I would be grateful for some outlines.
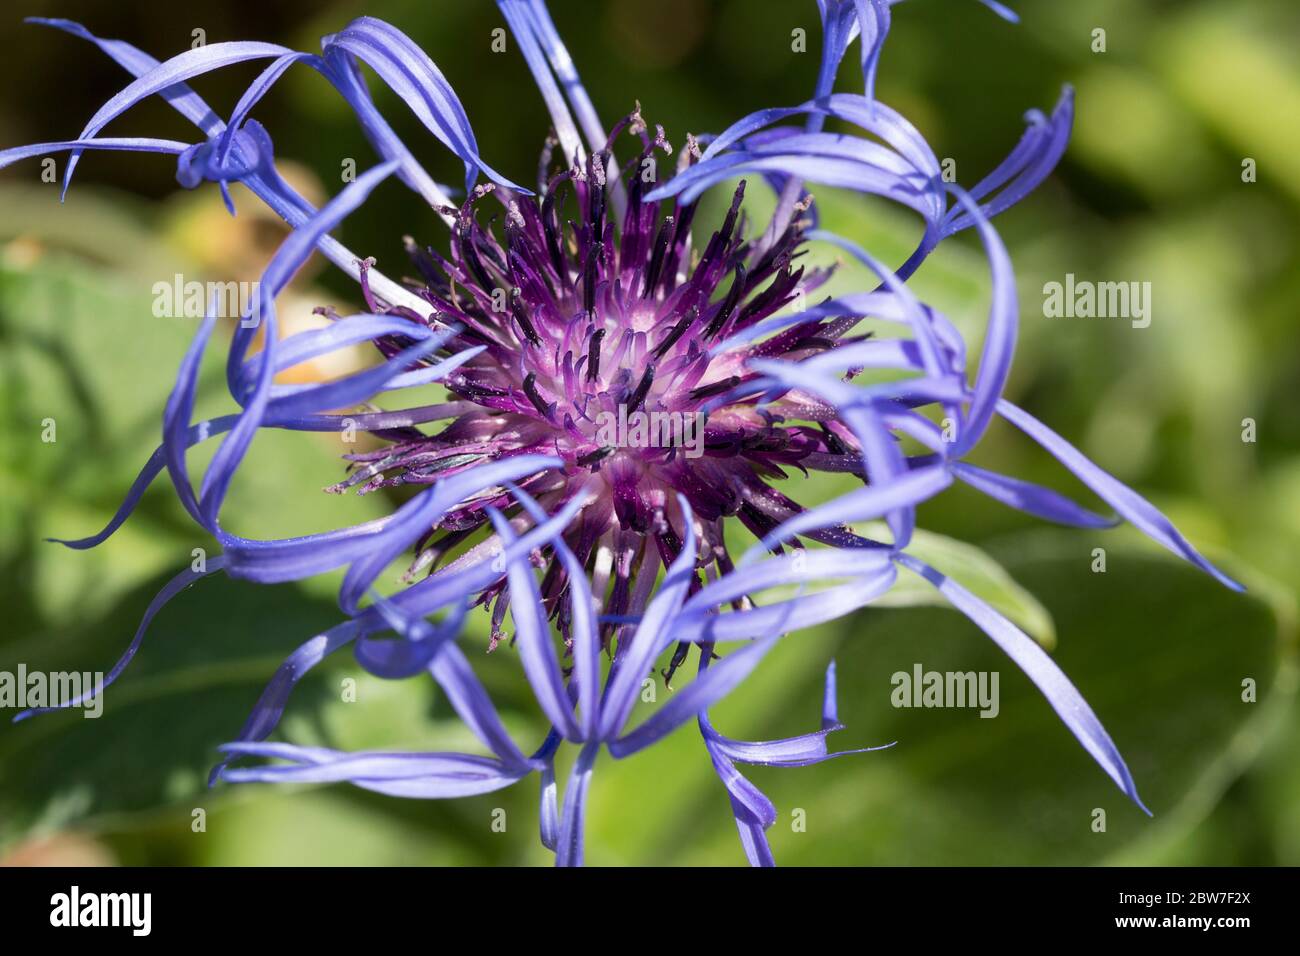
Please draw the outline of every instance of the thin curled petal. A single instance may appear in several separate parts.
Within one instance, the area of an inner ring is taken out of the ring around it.
[[[261,366],[255,390],[238,422],[216,452],[202,483],[200,504],[207,526],[216,527],[218,514],[235,471],[245,454],[260,423],[270,398],[269,391],[273,377],[275,344],[277,336],[274,299],[316,246],[319,239],[362,204],[373,189],[394,171],[396,164],[389,162],[365,172],[347,186],[324,207],[285,239],[263,273],[258,290],[258,313],[266,327]],[[251,340],[252,328],[242,322],[231,345],[230,360],[232,365],[241,362]]]
[[[357,660],[368,672],[386,679],[399,679],[412,676],[427,669],[446,644],[460,637],[468,610],[468,602],[453,603],[443,619],[435,625],[424,619],[409,619],[378,594],[374,605],[388,624],[401,638],[396,640],[379,640],[368,634],[359,635],[354,647],[354,654]]]
[[[970,197],[957,187],[949,185],[949,189],[974,218],[989,263],[992,291],[983,349],[965,424],[955,443],[952,456],[961,457],[971,450],[983,435],[995,412],[997,404],[1006,386],[1015,349],[1019,317],[1015,281],[1009,255],[997,233]]]
[[[564,568],[568,579],[571,615],[570,628],[574,674],[572,683],[576,683],[581,739],[590,739],[595,735],[599,713],[601,641],[594,611],[595,602],[585,568],[561,536],[555,536],[552,545]],[[511,491],[538,524],[549,518],[535,500],[520,488],[510,485]]]
[[[155,597],[146,610],[128,647],[106,676],[101,685],[57,706],[32,708],[21,711],[12,719],[16,723],[38,714],[63,709],[76,707],[100,693],[117,679],[134,658],[153,619],[175,596],[199,580],[222,569],[222,559],[220,555],[207,559],[204,570],[198,572],[189,567],[171,579]]]
[[[658,592],[647,608],[636,628],[631,644],[626,654],[620,653],[617,666],[608,679],[598,730],[598,739],[611,740],[626,723],[633,707],[643,678],[664,645],[664,630],[680,609],[691,582],[695,578],[696,546],[693,515],[689,503],[684,496],[679,495],[678,500],[686,533],[679,553],[668,569]]]
[[[525,532],[512,544],[497,551],[484,554],[472,563],[458,568],[446,567],[393,596],[389,599],[408,614],[432,613],[449,602],[480,591],[502,578],[504,565],[493,560],[500,555],[502,562],[508,562],[516,554],[547,546],[568,528],[576,515],[591,501],[587,494],[578,494],[550,518]]]
[[[0,150],[0,170],[21,160],[51,153],[71,151],[78,153],[86,149],[97,149],[136,152],[149,152],[178,155],[189,149],[189,144],[177,141],[151,138],[106,138],[102,139],[84,138],[68,141],[35,144]]]
[[[836,757],[891,748],[893,743],[880,746],[831,753],[828,749],[826,736],[843,728],[837,718],[835,663],[833,659],[827,667],[824,686],[822,726],[820,730],[792,737],[766,741],[743,741],[721,735],[709,724],[705,733],[719,752],[738,762],[770,766],[799,767],[813,765]]]
[[[681,612],[688,614],[708,608],[715,608],[771,588],[874,573],[887,566],[891,558],[886,549],[832,549],[798,550],[762,561],[742,560],[739,564],[744,573],[730,573],[708,583],[685,602]],[[746,554],[745,558],[756,557],[772,546],[763,544],[757,545]]]
[[[749,363],[755,370],[761,372],[783,389],[795,389],[821,399],[833,406],[835,413],[856,438],[868,478],[878,489],[885,489],[908,469],[897,443],[882,421],[877,405],[912,402],[922,405],[933,402],[948,403],[959,401],[965,396],[965,389],[957,377],[946,375],[937,379],[909,379],[877,385],[859,387],[837,380],[805,362],[780,362],[764,360]],[[910,539],[915,523],[915,508],[904,503],[890,509],[885,516],[898,546],[905,546]]]
[[[478,154],[477,143],[462,105],[443,75],[427,54],[404,33],[385,21],[364,15],[349,23],[342,31],[325,39],[322,46],[328,61],[336,51],[343,51],[367,63],[402,100],[431,132],[464,162],[466,169],[466,190],[472,189],[478,170],[508,188],[527,193],[491,169]]]
[[[611,755],[619,758],[631,755],[655,743],[729,693],[750,674],[780,636],[774,633],[730,654],[703,672],[683,689],[677,690],[667,702],[633,730],[608,744]]]
[[[673,638],[679,641],[720,643],[741,640],[750,640],[776,632],[787,632],[801,630],[842,617],[871,603],[888,591],[895,581],[897,572],[891,563],[875,573],[862,576],[849,583],[815,593],[752,609],[718,614],[702,611],[681,614],[673,623]]]
[[[546,849],[556,853],[559,840],[560,828],[558,801],[558,790],[554,762],[554,754],[562,738],[553,727],[542,745],[533,755],[534,759],[541,762],[539,805],[539,831],[540,841]]]
[[[159,65],[159,61],[130,44],[121,40],[100,38],[80,24],[68,19],[30,17],[25,19],[25,23],[51,27],[81,38],[96,45],[102,51],[129,72],[140,77]],[[159,95],[174,108],[197,126],[207,135],[211,136],[221,131],[224,125],[215,112],[191,89],[185,83],[176,83],[159,91]]]
[[[1066,85],[1049,119],[1035,109],[1026,115],[1029,126],[1019,143],[1001,164],[971,190],[973,199],[983,200],[992,193],[992,198],[982,202],[979,208],[983,216],[990,219],[1019,202],[1045,180],[1059,162],[1068,144],[1074,116],[1074,96],[1072,87]],[[958,205],[950,210],[943,225],[943,235],[951,235],[977,224],[977,219],[971,210]]]
[[[343,610],[354,614],[360,597],[391,560],[426,530],[433,521],[463,497],[554,466],[557,460],[549,456],[524,455],[505,459],[444,479],[388,516],[332,531],[286,539],[255,540],[226,535],[227,574],[268,584],[300,579],[354,562],[358,565],[346,577],[339,596]]]
[[[582,738],[567,695],[554,644],[548,627],[545,610],[528,554],[520,554],[507,563],[506,570],[511,598],[511,611],[516,627],[516,643],[525,672],[540,706],[554,726],[569,740],[578,740]],[[516,537],[502,515],[494,509],[489,512],[495,531],[506,546],[513,543]]]
[[[1118,519],[1097,514],[1048,488],[1033,483],[1003,475],[962,462],[957,462],[952,465],[954,476],[992,498],[1023,512],[1058,523],[1082,528],[1106,528],[1116,526]]]
[[[607,140],[606,134],[588,94],[579,77],[574,63],[553,22],[544,0],[522,0],[523,18],[547,59],[574,112],[592,150],[597,151],[603,148]],[[574,155],[570,152],[566,158],[572,160]],[[510,4],[518,0],[505,0]]]
[[[293,227],[301,226],[316,210],[280,177],[268,162],[263,167],[244,174],[241,181],[273,211]],[[150,74],[162,65],[157,59],[122,40],[100,38],[73,21],[32,18],[28,22],[51,26],[93,43],[127,71],[137,78]],[[216,137],[227,128],[207,103],[183,82],[177,82],[158,91],[158,95],[194,124],[208,137]],[[423,300],[373,269],[369,278],[375,292],[390,303],[420,309],[424,307]],[[320,237],[318,245],[322,253],[341,270],[356,280],[359,276],[358,257],[331,236]],[[247,131],[260,130],[251,120],[247,125]],[[239,154],[242,148],[237,141],[232,151]],[[262,149],[269,158],[269,139]]]
[[[566,867],[583,866],[585,849],[585,816],[587,799],[595,760],[598,750],[598,743],[589,743],[581,750],[572,770],[564,795],[557,849],[556,865]]]
[[[78,139],[92,139],[109,122],[143,100],[173,88],[187,80],[231,65],[250,60],[276,57],[294,52],[282,46],[256,41],[230,41],[208,44],[187,50],[152,68],[111,98],[88,121]],[[70,159],[64,175],[63,191],[66,195],[79,156],[75,155]]]
[[[1153,504],[1093,463],[1058,434],[1024,410],[1003,399],[996,404],[998,413],[1038,443],[1127,520],[1150,538],[1205,572],[1232,590],[1244,591],[1245,587],[1222,572],[1200,554]]]
[[[562,464],[561,459],[540,455],[520,455],[506,458],[439,480],[426,492],[401,507],[387,527],[377,533],[369,543],[367,553],[349,569],[340,591],[340,605],[345,612],[355,614],[361,597],[386,567],[432,527],[436,526],[449,509],[472,495]]]
[[[550,65],[538,33],[538,25],[531,12],[528,0],[497,0],[498,6],[518,44],[550,115],[566,161],[583,161],[586,154],[571,112]],[[603,143],[593,146],[598,149]]]
[[[745,560],[794,536],[815,530],[857,522],[873,520],[884,514],[904,508],[912,508],[948,487],[952,481],[951,471],[942,464],[913,471],[891,482],[854,490],[828,502],[799,513],[784,522],[768,534],[746,554]]]
[[[351,754],[319,748],[300,747],[287,744],[226,744],[221,748],[234,757],[261,756],[293,761],[289,764],[225,769],[222,778],[230,782],[315,783],[348,782],[360,787],[393,796],[423,799],[449,799],[488,793],[511,785],[529,773],[529,769],[510,766],[495,758],[455,753],[400,753],[362,752]]]
[[[475,736],[508,766],[533,768],[533,764],[518,747],[505,729],[498,712],[486,690],[476,676],[464,654],[456,644],[452,643],[445,646],[429,667],[430,672],[446,694],[454,710]]]
[[[294,687],[314,667],[330,654],[352,641],[361,630],[355,621],[347,621],[313,637],[301,645],[282,662],[263,691],[240,731],[235,744],[262,741],[274,730],[282,716]],[[221,778],[230,760],[227,756],[210,771],[208,783],[211,787]]]
[[[1013,660],[1045,696],[1053,709],[1086,750],[1123,792],[1145,812],[1150,813],[1139,797],[1132,776],[1109,735],[1083,697],[1050,657],[1035,641],[986,603],[958,583],[910,555],[900,554],[899,563],[916,573],[938,590],[960,611],[973,621]]]

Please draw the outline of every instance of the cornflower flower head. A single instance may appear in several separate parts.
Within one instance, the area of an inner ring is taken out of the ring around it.
[[[585,800],[599,751],[626,758],[693,719],[728,796],[748,860],[772,863],[765,833],[777,811],[736,764],[800,766],[826,760],[837,723],[834,662],[827,668],[821,727],[798,737],[752,743],[722,735],[709,720],[709,707],[741,682],[782,635],[852,613],[888,593],[901,569],[927,580],[1019,664],[1101,768],[1141,807],[1132,777],[1097,716],[1043,650],[1002,614],[910,552],[918,506],[960,480],[1001,503],[1057,523],[1096,529],[1124,520],[1230,587],[1240,587],[1207,562],[1149,502],[1086,459],[1062,437],[1004,397],[1019,316],[1010,256],[989,220],[1031,192],[1053,170],[1068,142],[1074,104],[1067,88],[1050,115],[1031,110],[1024,135],[1002,163],[969,190],[945,181],[935,154],[913,125],[874,96],[874,79],[892,16],[888,0],[818,0],[824,41],[816,85],[803,103],[753,112],[716,136],[691,137],[677,150],[635,110],[604,127],[541,0],[497,0],[551,114],[535,191],[511,182],[484,162],[460,101],[431,59],[395,26],[364,16],[324,39],[319,55],[256,41],[212,43],[160,62],[122,40],[101,39],[71,21],[37,20],[91,42],[135,77],[70,140],[0,151],[0,163],[68,151],[68,179],[86,150],[131,150],[175,156],[180,185],[217,184],[233,214],[228,185],[241,182],[291,225],[230,345],[225,374],[235,412],[193,422],[197,370],[218,319],[213,308],[202,323],[165,407],[162,441],[107,527],[65,545],[88,549],[109,538],[164,469],[185,509],[222,547],[204,569],[183,571],[160,592],[107,683],[130,662],[157,610],[200,577],[216,572],[264,583],[298,580],[344,567],[339,625],[308,640],[280,666],[211,781],[346,782],[398,797],[444,798],[488,792],[539,774],[541,839],[562,864],[582,863]],[[350,427],[375,435],[379,449],[349,456],[351,473],[331,491],[414,485],[415,494],[382,520],[286,540],[250,540],[222,528],[222,506],[255,434],[266,428],[332,432]],[[430,674],[488,753],[348,753],[269,741],[297,680],[328,655],[349,645],[364,668],[388,679]],[[319,72],[354,111],[380,160],[317,210],[279,176],[269,133],[248,115],[288,69]],[[329,235],[390,176],[414,191],[445,224],[446,238],[427,244],[404,240],[419,280],[395,281]],[[987,327],[973,378],[963,337],[941,312],[911,292],[906,282],[943,239],[969,228],[978,234],[992,278]],[[458,641],[470,606],[490,609],[494,647],[506,628],[551,732],[529,749],[512,739]],[[915,212],[922,226],[914,252],[895,269],[818,225],[812,184],[882,196]],[[995,418],[1004,419],[1041,445],[1118,514],[1101,516],[1048,489],[965,462]],[[282,339],[277,330],[276,296],[315,250],[356,279],[366,311]],[[465,166],[464,200],[459,203],[419,165],[374,104],[361,68],[364,63]],[[197,142],[101,136],[112,119],[157,94],[201,130]],[[800,264],[811,243],[832,244],[876,275],[871,288],[807,305],[831,271]],[[277,384],[280,371],[364,341],[376,346],[378,364],[325,384]],[[231,64],[270,61],[224,121],[186,83]],[[698,674],[636,726],[628,726],[644,680],[668,651],[667,681],[696,647]],[[855,474],[864,487],[827,501],[797,501],[777,489],[789,470]],[[388,392],[437,381],[451,397],[438,405],[340,414]],[[855,40],[861,49],[862,90],[836,92],[837,71]],[[749,227],[744,200],[757,187],[777,196],[771,220]],[[195,489],[185,452],[220,436],[220,445]],[[731,192],[720,222],[700,222],[699,198],[717,186]],[[404,554],[411,562],[400,589],[381,596],[375,581]],[[565,741],[579,749],[561,802],[554,757]],[[735,520],[758,541],[746,554],[729,554],[724,531]],[[852,526],[883,518],[888,539],[866,537]],[[885,384],[857,381],[866,369],[902,373]],[[893,324],[902,335],[875,339],[867,323]],[[795,593],[763,604],[764,592],[793,585]],[[829,118],[854,132],[826,133]],[[905,454],[902,436],[926,450]]]

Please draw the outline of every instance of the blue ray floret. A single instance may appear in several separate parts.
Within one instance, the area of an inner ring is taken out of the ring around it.
[[[625,760],[693,720],[726,793],[749,862],[773,863],[766,836],[777,810],[736,765],[799,767],[879,746],[831,752],[826,737],[840,729],[832,661],[818,731],[773,741],[734,740],[713,727],[708,710],[748,677],[783,635],[850,614],[888,594],[902,572],[925,580],[1015,661],[1114,783],[1142,807],[1132,776],[1100,720],[1048,655],[1005,617],[912,552],[918,506],[960,481],[1002,504],[1059,524],[1100,529],[1125,521],[1229,587],[1241,587],[1202,557],[1159,511],[1005,396],[1020,315],[1010,255],[990,221],[1030,193],[1059,163],[1069,139],[1075,103],[1068,87],[1050,113],[1028,112],[1025,132],[1003,162],[968,190],[943,180],[937,158],[917,128],[874,95],[893,6],[888,0],[818,0],[824,47],[811,97],[741,117],[720,134],[688,138],[669,180],[644,182],[644,161],[674,150],[636,109],[605,127],[542,0],[497,0],[553,121],[536,192],[514,184],[485,163],[464,107],[434,61],[394,25],[363,16],[323,39],[318,55],[259,41],[215,43],[162,60],[65,20],[33,20],[91,42],[133,76],[70,140],[0,150],[0,167],[47,153],[70,153],[63,188],[87,151],[116,150],[172,155],[181,187],[216,183],[233,214],[230,183],[243,184],[290,225],[229,345],[225,376],[233,412],[193,421],[199,367],[219,321],[211,309],[184,358],[165,406],[161,442],[104,530],[63,544],[82,550],[105,542],[165,470],[184,509],[222,548],[203,571],[182,572],[158,595],[107,682],[115,681],[139,649],[149,622],[168,601],[209,573],[273,584],[344,568],[338,625],[307,640],[280,666],[212,774],[212,782],[344,782],[397,797],[446,798],[489,792],[538,775],[540,839],[562,865],[583,862],[586,800],[600,753]],[[350,426],[374,434],[376,450],[349,455],[351,474],[333,490],[416,487],[383,519],[296,538],[259,541],[223,529],[222,510],[253,438],[263,430],[338,431]],[[432,678],[487,753],[351,753],[270,741],[297,683],[326,657],[349,646],[366,671],[388,679]],[[319,210],[279,176],[271,137],[250,113],[293,67],[320,73],[352,110],[378,158]],[[395,282],[329,234],[390,180],[416,193],[448,229],[445,243],[406,246],[421,279]],[[946,317],[906,284],[941,241],[968,228],[977,234],[992,277],[987,326],[972,380],[966,342]],[[531,748],[515,742],[461,647],[467,612],[479,604],[491,611],[493,648],[510,616],[521,669],[549,729]],[[917,215],[915,248],[896,268],[818,225],[814,184],[884,197]],[[282,339],[277,332],[276,296],[316,250],[356,280],[366,310]],[[1101,515],[1052,490],[966,461],[996,419],[1006,420],[1045,449],[1116,512]],[[364,65],[465,168],[461,204],[423,168],[374,104]],[[703,428],[701,454],[608,441],[596,423],[619,411],[692,415]],[[199,129],[195,142],[100,136],[120,115],[158,95]],[[803,306],[833,271],[798,264],[810,243],[830,244],[875,277],[859,291]],[[280,372],[357,343],[374,343],[376,364],[327,383],[279,385]],[[231,64],[268,61],[224,121],[187,83]],[[856,474],[864,486],[825,502],[797,503],[775,487],[789,469]],[[697,676],[638,722],[633,720],[644,682],[670,650],[665,683],[695,649]],[[403,387],[438,381],[452,397],[436,405],[341,414]],[[748,229],[745,176],[777,194],[772,219]],[[713,232],[696,224],[700,196],[725,187],[731,203]],[[861,91],[835,91],[836,77],[854,41],[860,48]],[[216,438],[220,445],[194,488],[186,452]],[[412,563],[400,589],[378,593],[383,573],[406,554]],[[723,533],[737,523],[758,543],[734,560]],[[578,751],[561,798],[554,758],[566,743]],[[875,338],[859,329],[865,321],[897,325],[902,337]],[[864,537],[854,526],[880,519],[889,540]],[[895,382],[859,382],[864,369],[902,373]],[[496,204],[501,223],[480,224],[480,206]],[[908,455],[901,436],[925,449]]]

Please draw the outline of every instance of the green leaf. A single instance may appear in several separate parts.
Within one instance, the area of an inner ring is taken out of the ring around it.
[[[122,529],[95,550],[73,551],[42,539],[89,535],[104,526],[160,437],[162,410],[196,323],[152,316],[151,283],[187,269],[183,259],[156,242],[134,217],[88,193],[60,208],[51,190],[3,190],[5,201],[33,224],[20,242],[0,249],[0,406],[11,429],[0,456],[0,559],[7,625],[0,637],[0,669],[106,671],[126,647],[147,604],[166,580],[191,563],[195,547],[214,555],[219,547],[184,513],[165,475],[159,478]],[[338,577],[326,575],[302,587],[261,589],[213,577],[178,597],[158,619],[139,656],[120,682],[106,692],[104,717],[86,721],[79,713],[44,715],[22,725],[0,724],[0,755],[7,770],[0,791],[0,844],[12,843],[35,829],[95,825],[198,799],[217,744],[235,736],[257,695],[287,651],[342,617],[330,597]],[[259,538],[302,534],[364,521],[386,513],[391,503],[383,496],[328,495],[319,490],[342,475],[341,447],[330,436],[276,432],[259,436],[233,485],[222,520],[228,528]],[[224,393],[219,343],[201,375],[198,415],[219,414],[235,407]],[[189,460],[196,479],[215,444],[196,449]],[[412,684],[408,709],[429,709]],[[307,686],[303,713],[314,713]]]
[[[1056,628],[1051,614],[1035,596],[1015,581],[1005,568],[979,547],[939,534],[917,529],[907,551],[951,578],[991,605],[1047,649],[1056,647]],[[889,607],[952,606],[933,586],[911,573],[900,572],[897,584],[874,606]],[[883,529],[864,532],[878,537]]]
[[[1092,574],[1085,560],[1089,539],[1054,531],[1020,537],[999,552],[1005,565],[1043,600],[1063,631],[1057,661],[1090,703],[1122,752],[1155,819],[1149,819],[1127,801],[1066,730],[1042,696],[969,620],[936,610],[870,610],[842,623],[837,657],[842,731],[832,737],[832,747],[847,749],[898,740],[896,747],[799,769],[741,768],[778,805],[779,820],[769,833],[778,861],[787,864],[1089,864],[1123,859],[1159,862],[1168,846],[1196,847],[1209,807],[1266,743],[1295,698],[1295,629],[1272,602],[1226,591],[1185,565],[1141,551],[1113,548],[1107,574]],[[674,780],[668,792],[678,812],[653,833],[635,835],[636,846],[656,849],[655,856],[630,862],[707,863],[743,860],[720,783],[713,779],[700,742],[681,732],[663,746],[680,743],[679,759],[704,767],[692,773],[693,787]],[[822,645],[802,645],[798,635],[780,645],[759,670],[780,678],[781,694],[745,685],[714,712],[715,723],[729,735],[761,740],[808,730],[818,700]],[[970,709],[897,709],[891,704],[891,675],[920,663],[926,670],[999,672],[1000,712],[991,720]],[[593,795],[614,775],[622,793],[662,789],[667,751],[649,774],[630,761],[598,770]],[[1243,702],[1241,680],[1256,680],[1259,704]],[[1106,832],[1092,830],[1096,809],[1106,811]],[[808,701],[802,726],[789,700]],[[802,809],[806,831],[792,829],[792,811]],[[1232,842],[1241,850],[1251,839],[1240,834]]]
[[[0,723],[0,759],[8,785],[0,788],[0,851],[30,836],[72,827],[101,832],[153,828],[173,835],[188,832],[193,808],[233,814],[248,801],[281,800],[279,787],[257,785],[206,787],[207,773],[219,758],[218,745],[233,739],[277,666],[293,648],[342,619],[335,605],[292,586],[259,586],[214,575],[179,595],[157,616],[138,655],[117,683],[104,690],[102,715],[89,720],[81,710],[38,715],[20,724]],[[364,674],[346,649],[308,674],[295,689],[276,739],[346,750],[373,749],[482,750],[426,677],[390,683]],[[107,617],[60,636],[58,642],[30,641],[9,645],[0,659],[0,671],[15,672],[20,661],[31,671],[106,671],[131,637],[143,609],[163,580],[159,579],[130,593]],[[506,723],[525,749],[537,745],[546,731],[535,715],[506,710]],[[506,801],[520,820],[537,818],[526,787],[509,797],[490,797],[489,809]],[[511,653],[475,666],[522,684],[517,661]],[[453,826],[469,810],[422,811],[429,827]],[[407,814],[412,804],[383,798],[368,813]],[[327,788],[333,799],[365,799],[346,785]],[[511,852],[532,846],[520,839]]]

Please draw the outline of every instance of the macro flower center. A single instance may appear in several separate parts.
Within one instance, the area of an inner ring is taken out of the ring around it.
[[[409,435],[382,452],[350,456],[359,467],[336,489],[430,482],[489,460],[529,453],[561,457],[565,467],[525,485],[538,500],[552,507],[581,492],[594,498],[594,538],[616,530],[657,537],[665,563],[678,553],[675,497],[684,494],[698,517],[710,522],[737,514],[753,532],[762,533],[797,509],[766,484],[809,455],[838,455],[846,451],[830,425],[792,426],[776,402],[759,407],[762,390],[745,386],[759,377],[745,365],[752,357],[801,358],[828,347],[824,325],[796,326],[757,345],[731,347],[728,339],[771,316],[826,280],[829,269],[806,270],[794,262],[801,254],[809,200],[791,206],[784,225],[747,238],[743,204],[747,182],[741,180],[716,228],[700,241],[694,201],[646,201],[657,159],[672,152],[660,127],[652,137],[635,112],[616,127],[605,150],[557,171],[551,167],[552,143],[543,154],[544,180],[536,198],[496,185],[480,186],[455,210],[448,253],[405,241],[421,280],[407,284],[434,309],[429,317],[394,308],[431,327],[459,329],[447,351],[480,350],[444,380],[455,400],[456,420],[436,435]],[[466,502],[443,526],[470,529],[484,524],[490,500]],[[639,138],[639,154],[619,168],[613,158],[615,140],[622,131]],[[397,336],[378,343],[387,356],[395,355],[410,342]],[[693,138],[678,162],[679,171],[700,159]],[[481,208],[490,201],[498,206],[488,217]]]

